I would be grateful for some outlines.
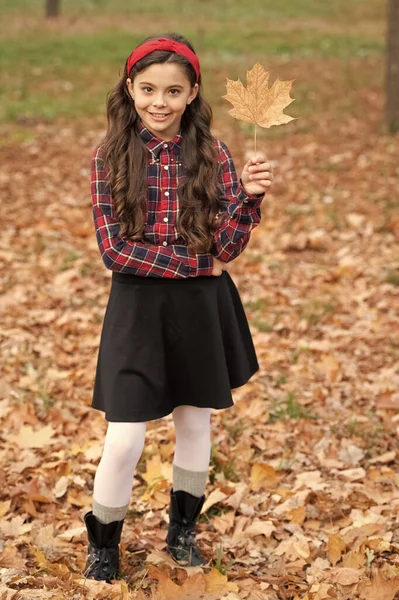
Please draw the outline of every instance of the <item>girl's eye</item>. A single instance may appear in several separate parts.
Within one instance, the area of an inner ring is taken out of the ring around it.
[[[152,88],[148,87],[150,86],[145,86],[147,87],[143,88],[142,87],[143,91],[148,92],[152,91]]]
[[[169,91],[173,94],[171,95],[176,95],[180,92],[179,91],[178,89],[172,89]],[[174,93],[175,92],[177,93]]]

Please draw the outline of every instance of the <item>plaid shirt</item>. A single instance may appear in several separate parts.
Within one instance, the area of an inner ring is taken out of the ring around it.
[[[106,183],[106,170],[101,146],[94,150],[91,162],[91,190],[94,221],[97,241],[104,264],[109,270],[142,276],[177,278],[213,275],[213,256],[225,263],[233,260],[244,250],[249,240],[251,230],[259,224],[261,216],[260,206],[264,195],[248,195],[238,180],[231,155],[225,143],[215,139],[221,166],[219,180],[221,215],[224,219],[214,237],[214,242],[209,253],[196,253],[187,247],[176,229],[179,207],[177,189],[184,172],[180,159],[181,134],[177,135],[169,142],[158,139],[140,123],[139,133],[146,146],[148,156],[147,171],[148,193],[145,218],[144,242],[131,241],[119,235],[120,225],[115,217],[112,196]]]

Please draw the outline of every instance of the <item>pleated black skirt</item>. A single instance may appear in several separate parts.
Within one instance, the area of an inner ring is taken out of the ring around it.
[[[259,368],[255,350],[243,306],[237,289],[229,274],[225,270],[221,276],[198,277],[183,279],[149,278],[113,272],[110,294],[106,308],[99,347],[92,402],[91,407],[105,412],[105,420],[113,422],[142,422],[164,417],[180,405],[222,409],[234,405],[231,390],[244,385]]]

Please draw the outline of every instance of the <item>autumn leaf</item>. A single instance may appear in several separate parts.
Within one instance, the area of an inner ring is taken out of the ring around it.
[[[0,502],[0,517],[4,517],[4,516],[10,509],[11,505],[11,501],[10,500],[6,500],[8,501]]]
[[[86,526],[79,526],[67,530],[62,532],[58,534],[58,538],[65,540],[71,541],[75,536],[79,536],[83,534],[86,530]]]
[[[278,483],[282,477],[277,475],[275,469],[271,466],[267,464],[257,463],[252,464],[250,479],[252,489],[256,491],[260,490],[263,487],[275,487]]]
[[[227,576],[222,574],[214,568],[213,568],[209,574],[197,573],[185,580],[182,586],[178,585],[171,580],[166,572],[151,564],[149,570],[149,576],[158,581],[158,589],[153,600],[197,600],[202,597],[205,600],[218,600],[223,592],[238,591],[238,585],[232,582],[228,582]]]
[[[352,585],[358,582],[362,574],[362,571],[358,569],[348,568],[336,568],[331,571],[331,578],[333,582],[341,585],[346,586]]]
[[[220,516],[216,514],[213,518],[213,525],[216,531],[223,535],[234,526],[235,511],[230,511],[225,513]]]
[[[345,549],[346,545],[344,540],[339,536],[335,535],[331,535],[328,540],[327,549],[328,556],[333,566],[335,566],[337,562],[341,559],[342,553]]]
[[[288,516],[292,523],[299,525],[302,525],[305,520],[306,516],[306,512],[305,507],[301,506],[291,511],[290,512]]]
[[[210,594],[210,593],[215,592],[224,593],[227,591],[239,592],[239,588],[235,582],[229,582],[227,576],[221,573],[216,568],[212,568],[210,572],[205,574],[204,577],[206,588],[206,592]]]
[[[270,88],[268,86],[270,72],[265,70],[263,66],[258,62],[253,68],[247,71],[247,88],[244,87],[240,79],[236,81],[227,79],[227,94],[222,97],[230,102],[234,108],[228,111],[233,117],[242,121],[255,124],[255,153],[256,151],[256,126],[258,125],[264,128],[269,128],[274,125],[279,125],[287,123],[295,118],[285,114],[283,109],[295,100],[290,95],[293,80],[282,81],[277,78]]]
[[[170,464],[162,462],[160,457],[161,456],[157,455],[146,461],[146,472],[142,474],[142,478],[147,482],[148,486],[154,486],[158,482],[162,480],[166,480],[170,482],[172,478],[172,468]]]
[[[220,490],[216,489],[210,493],[203,505],[201,512],[202,514],[207,512],[208,509],[215,504],[227,498],[227,495]]]
[[[58,440],[52,436],[56,433],[51,424],[34,431],[31,425],[23,425],[17,434],[9,434],[7,438],[9,442],[17,444],[21,448],[42,448],[48,445],[55,444]]]
[[[41,550],[30,544],[29,548],[34,557],[36,561],[36,562],[40,568],[44,568],[48,567],[48,563],[47,559]]]
[[[5,546],[0,553],[0,567],[4,569],[10,568],[8,569],[24,568],[26,560],[19,555],[18,550],[15,546]],[[0,584],[0,592],[2,591]],[[0,594],[1,600],[3,598]],[[7,596],[4,597],[7,598]]]
[[[28,523],[24,524],[24,517],[19,515],[14,517],[9,521],[0,521],[0,530],[1,534],[5,537],[9,537],[16,538],[28,532],[32,529],[32,524]]]
[[[266,537],[270,537],[272,533],[277,529],[270,520],[264,521],[256,519],[245,529],[245,534],[251,536],[263,535]]]
[[[366,600],[393,600],[399,590],[399,578],[398,576],[391,579],[384,579],[379,571],[378,571],[371,584],[368,582],[363,583],[361,589],[361,598]]]

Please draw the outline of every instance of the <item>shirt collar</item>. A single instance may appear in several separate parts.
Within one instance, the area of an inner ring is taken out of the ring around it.
[[[181,129],[179,132],[173,139],[167,142],[158,138],[154,135],[139,121],[137,127],[140,136],[143,141],[148,149],[155,158],[157,158],[160,152],[165,146],[165,144],[173,151],[176,156],[180,154],[182,136],[181,135]]]

